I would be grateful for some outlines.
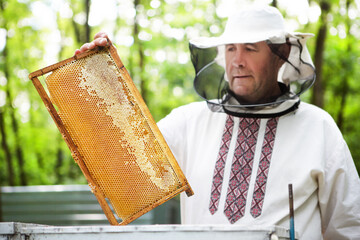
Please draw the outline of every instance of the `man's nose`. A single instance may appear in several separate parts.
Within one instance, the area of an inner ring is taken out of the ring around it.
[[[244,53],[243,52],[241,49],[238,49],[235,53],[233,59],[233,61],[232,62],[234,67],[244,67],[245,65]]]

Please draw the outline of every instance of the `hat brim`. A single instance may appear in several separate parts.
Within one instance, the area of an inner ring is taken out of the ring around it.
[[[287,38],[302,39],[306,39],[314,36],[314,34],[309,33],[291,32],[293,33],[275,32],[265,32],[267,33],[247,34],[243,34],[239,35],[233,34],[229,36],[224,34],[218,37],[201,37],[190,40],[190,44],[191,44],[199,48],[208,48],[217,47],[223,45],[239,43],[240,44],[250,43],[254,43],[268,40],[273,43],[278,44],[285,43]]]

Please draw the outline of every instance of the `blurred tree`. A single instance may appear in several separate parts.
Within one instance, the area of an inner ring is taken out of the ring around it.
[[[27,180],[24,166],[25,165],[19,132],[18,120],[16,116],[16,110],[13,105],[14,97],[18,90],[15,86],[18,84],[14,80],[14,66],[12,63],[14,57],[8,54],[11,52],[11,44],[13,39],[11,39],[11,32],[16,30],[18,22],[21,18],[20,14],[22,13],[26,14],[23,4],[15,3],[15,1],[0,1],[0,10],[2,14],[1,23],[1,27],[6,32],[5,41],[5,45],[1,53],[2,59],[1,68],[0,68],[6,81],[4,92],[6,97],[5,104],[0,111],[3,113],[1,115],[2,119],[2,133],[3,139],[2,139],[7,161],[9,171],[8,176],[9,184],[14,184],[14,172],[12,171],[14,162],[13,161],[13,156],[10,157],[9,152],[9,148],[5,147],[10,143],[10,136],[6,131],[11,128],[13,135],[13,140],[12,144],[16,159],[19,172],[20,185],[27,185]],[[6,114],[9,118],[10,124],[6,125]],[[19,8],[17,12],[12,12],[13,7]]]
[[[187,0],[130,0],[114,1],[114,7],[106,10],[109,17],[115,10],[115,17],[91,22],[93,14],[103,10],[94,8],[98,2],[94,0],[26,1],[0,0],[0,135],[1,139],[0,164],[0,184],[5,185],[85,183],[84,179],[36,91],[27,77],[28,73],[35,70],[72,56],[75,49],[91,39],[94,33],[102,29],[108,32],[113,42],[117,47],[120,56],[143,96],[155,120],[159,120],[177,106],[200,100],[193,89],[194,70],[189,56],[188,40],[195,37],[219,35],[224,27],[226,12],[224,7],[227,3],[222,0],[191,1]],[[360,71],[358,67],[360,59],[360,22],[354,0],[310,0],[309,4],[312,11],[316,10],[319,16],[318,20],[307,21],[299,30],[316,33],[316,37],[309,40],[309,49],[312,54],[317,70],[317,81],[312,91],[303,96],[303,100],[312,102],[322,107],[332,115],[342,131],[352,153],[356,164],[360,170],[360,149],[358,138],[360,131],[360,122],[357,115],[360,110]],[[268,3],[278,7],[293,22],[299,23],[305,21],[293,16],[284,6],[284,1],[275,0]],[[241,0],[238,6],[244,3],[252,0]],[[106,7],[110,2],[102,3]],[[45,23],[42,15],[47,17]]]
[[[90,0],[76,1],[78,0],[70,0],[70,5],[73,11],[74,16],[72,20],[73,27],[75,34],[76,43],[80,44],[91,41],[91,29],[89,25],[89,21],[90,7],[91,3]]]
[[[8,144],[6,140],[7,138],[7,134],[5,129],[4,116],[1,108],[0,115],[0,122],[1,140],[1,144],[4,155],[4,157],[7,167],[7,181],[8,185],[13,186],[15,185],[15,179],[13,166],[12,162],[12,158]]]
[[[133,24],[133,30],[132,35],[134,39],[134,43],[131,48],[133,53],[137,55],[136,58],[132,53],[130,56],[130,64],[131,68],[128,70],[136,74],[140,92],[146,104],[148,100],[148,94],[146,74],[145,70],[146,60],[144,52],[143,42],[140,38],[140,34],[141,28],[139,22],[142,18],[148,17],[143,13],[146,12],[146,6],[142,5],[141,0],[134,0],[135,14]],[[135,69],[134,66],[138,66]]]
[[[358,29],[360,25],[360,20],[356,13],[358,10],[353,0],[339,1],[334,4],[329,15],[329,23],[328,35],[324,55],[323,73],[324,83],[324,109],[332,115],[343,134],[347,142],[358,170],[360,173],[360,152],[358,138],[360,127],[358,116],[360,110],[359,99],[360,84],[357,82],[360,76],[360,72],[358,68],[360,52],[360,47],[358,43],[359,35]]]
[[[328,15],[330,11],[331,6],[331,2],[327,0],[321,0],[319,4],[321,9],[320,21],[320,25],[316,37],[316,43],[315,50],[314,63],[316,70],[316,81],[313,87],[313,91],[312,98],[311,102],[316,105],[322,108],[324,107],[324,84],[322,74],[323,62],[323,58],[327,33],[328,29]]]
[[[273,0],[271,4],[273,7],[277,7],[277,0]]]
[[[340,103],[340,107],[338,112],[336,116],[336,122],[342,132],[343,130],[345,109],[349,91],[349,82],[354,72],[353,70],[355,66],[352,64],[353,56],[352,57],[353,51],[354,38],[351,34],[351,24],[352,26],[351,20],[349,16],[349,10],[350,4],[354,1],[350,0],[346,0],[345,9],[346,9],[345,20],[344,24],[347,37],[345,41],[346,41],[345,46],[345,52],[342,58],[341,65],[340,67],[343,69],[347,69],[346,73],[341,81],[341,86],[339,90],[340,99],[341,99]]]

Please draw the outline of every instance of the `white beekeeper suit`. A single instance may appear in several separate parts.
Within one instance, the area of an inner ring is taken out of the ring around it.
[[[293,184],[295,217],[295,227],[300,239],[360,239],[360,182],[349,150],[340,132],[332,118],[324,111],[312,105],[300,101],[299,96],[313,84],[315,77],[314,68],[306,46],[306,40],[311,34],[294,33],[286,32],[281,14],[274,7],[264,7],[247,9],[229,18],[223,35],[216,38],[200,38],[189,42],[196,73],[194,85],[197,92],[205,101],[182,106],[174,110],[158,124],[166,140],[183,170],[195,193],[191,198],[182,197],[181,202],[182,224],[237,224],[247,226],[257,225],[262,226],[276,225],[289,227],[289,217],[288,184]],[[272,102],[263,104],[243,105],[229,92],[224,66],[222,49],[224,45],[232,43],[253,43],[267,40],[269,46],[288,42],[291,46],[290,55],[279,71],[278,80],[283,90],[283,94]]]

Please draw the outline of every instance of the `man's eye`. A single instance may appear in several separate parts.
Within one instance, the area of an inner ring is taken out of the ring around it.
[[[249,51],[256,51],[256,49],[251,47],[247,47],[246,50]]]
[[[249,51],[257,51],[257,48],[253,47],[255,46],[249,45],[247,47],[246,45],[246,50]]]

